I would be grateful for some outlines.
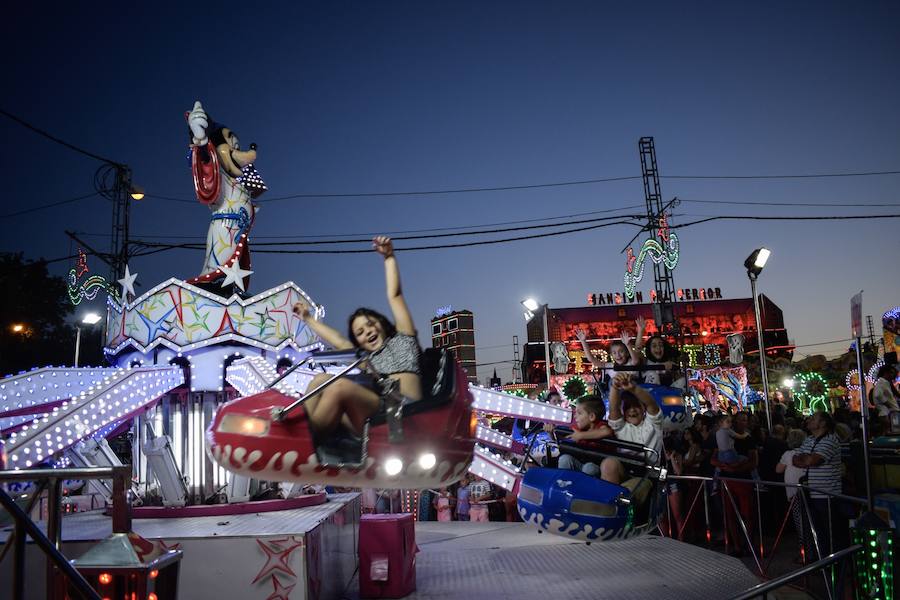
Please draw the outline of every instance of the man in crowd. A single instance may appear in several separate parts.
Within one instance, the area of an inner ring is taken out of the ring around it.
[[[824,557],[832,550],[838,550],[845,547],[849,541],[848,524],[841,516],[842,511],[837,503],[833,503],[829,512],[829,495],[842,493],[841,476],[841,449],[839,439],[834,433],[835,424],[830,414],[820,411],[815,413],[808,419],[807,426],[810,434],[792,458],[793,466],[806,470],[801,479],[808,488],[810,511],[810,518],[817,534],[819,555]]]

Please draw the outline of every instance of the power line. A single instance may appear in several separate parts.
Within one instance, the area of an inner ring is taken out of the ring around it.
[[[833,173],[805,174],[774,174],[752,175],[677,175],[659,176],[664,179],[732,180],[761,179],[797,179],[830,178],[894,175],[900,174],[900,171],[892,170],[886,171],[876,171]]]
[[[641,225],[632,221],[614,221],[589,226],[524,236],[449,244],[395,248],[397,252],[456,248],[489,245],[564,235],[586,231],[617,225],[629,225],[641,227]],[[818,216],[754,216],[728,215],[711,217],[679,225],[670,225],[671,230],[718,220],[789,220],[856,220],[900,218],[900,214],[882,215]],[[283,249],[254,249],[254,253],[295,254],[353,254],[370,253],[371,249],[305,250]],[[172,249],[205,250],[204,246],[197,244],[167,244],[137,241],[133,243],[155,250],[135,255],[140,256]],[[473,235],[486,232],[471,232],[465,235]],[[553,226],[565,226],[561,222]],[[494,232],[503,232],[511,230],[497,230]],[[421,239],[411,235],[410,239]],[[348,240],[343,240],[339,242],[347,244]],[[442,236],[421,236],[425,237],[444,237]]]
[[[819,346],[832,344],[851,341],[854,339],[852,338],[844,338],[846,339],[832,340],[834,341],[811,343],[809,344],[795,345],[794,348],[802,348]]]
[[[376,192],[317,193],[299,193],[260,200],[260,204],[292,199],[383,197],[391,197],[491,192],[577,186],[642,179],[642,176],[618,176],[581,180],[576,180],[531,184],[484,187],[472,187],[449,189],[431,189],[412,191],[407,190]],[[761,180],[835,178],[896,175],[900,174],[900,170],[887,170],[885,171],[871,171],[836,173],[800,174],[715,175],[661,175],[660,179],[707,180]],[[148,197],[165,200],[191,203],[195,200],[176,197],[148,194]]]
[[[817,207],[899,207],[900,203],[850,203],[846,204],[838,203],[789,202],[767,202],[745,201],[708,200],[690,199],[679,197],[679,201],[683,202],[713,204],[746,205],[773,206],[794,206]]]
[[[785,220],[792,221],[815,220],[856,220],[879,219],[887,219],[900,218],[900,214],[888,214],[886,215],[860,215],[838,216],[749,216],[730,215],[715,216],[677,225],[670,225],[670,229],[676,229],[718,220],[755,220],[770,221]]]
[[[54,142],[81,154],[100,161],[117,167],[124,168],[122,164],[93,153],[61,139],[31,124],[17,116],[12,114],[5,110],[0,109],[0,114],[16,122],[22,126]]]
[[[615,221],[567,230],[492,240],[486,240],[449,244],[400,248],[395,248],[396,252],[456,248],[489,245],[549,237],[598,229],[615,225],[629,225],[638,226],[640,225],[629,221]],[[350,254],[371,253],[371,249],[308,250],[276,249],[254,249],[253,253],[300,254]],[[181,249],[206,250],[201,246],[188,244],[174,245],[157,244],[142,242],[135,242],[147,247],[156,247],[168,249]]]
[[[286,239],[304,239],[366,236],[408,234],[448,231],[453,231],[483,227],[489,227],[520,224],[585,216],[615,212],[623,210],[642,208],[642,205],[631,205],[616,208],[529,219],[450,227],[432,228],[406,230],[327,234],[311,235],[286,235],[254,236],[253,240]],[[207,236],[189,236],[146,234],[134,234],[139,238],[189,239],[196,240],[205,240]],[[101,233],[81,233],[81,235],[100,237],[109,237],[109,234]]]
[[[23,215],[58,206],[86,199],[97,195],[99,194],[95,191],[88,194],[40,206],[0,215],[0,219],[5,218],[9,218]]]
[[[517,231],[548,228],[587,223],[599,222],[625,218],[637,219],[642,215],[617,215],[609,217],[601,217],[578,221],[533,225],[486,230],[433,234],[414,235],[393,237],[393,241],[401,241],[453,237],[511,232]],[[254,243],[254,247],[285,245],[310,245],[356,243],[371,243],[371,238],[360,238],[360,239],[304,241]]]

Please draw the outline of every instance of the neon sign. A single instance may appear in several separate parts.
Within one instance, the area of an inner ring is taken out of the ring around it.
[[[646,258],[648,257],[656,264],[664,264],[667,269],[672,270],[677,266],[679,257],[679,242],[676,233],[670,231],[665,214],[659,216],[658,229],[656,235],[662,242],[652,238],[645,240],[637,256],[635,256],[632,246],[627,249],[626,262],[626,272],[624,276],[625,295],[629,300],[635,296],[635,286],[642,280]]]
[[[104,277],[97,275],[92,275],[83,280],[79,281],[82,276],[89,272],[85,252],[79,248],[76,266],[69,271],[67,279],[67,289],[70,301],[74,305],[80,304],[83,299],[92,300],[96,297],[97,293],[104,289],[112,298],[118,301],[118,294],[114,287]]]

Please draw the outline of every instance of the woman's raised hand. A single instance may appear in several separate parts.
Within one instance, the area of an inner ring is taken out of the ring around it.
[[[585,342],[586,340],[586,333],[583,329],[577,328],[575,330],[575,335],[579,342]]]
[[[298,300],[293,306],[293,311],[302,321],[306,321],[313,316],[314,312],[311,308],[310,305],[303,300]]]
[[[373,240],[373,249],[385,258],[392,256],[394,252],[392,241],[388,236],[376,236]]]

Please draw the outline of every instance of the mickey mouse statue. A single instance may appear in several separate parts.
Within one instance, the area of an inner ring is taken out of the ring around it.
[[[228,297],[236,288],[243,292],[247,291],[251,269],[248,237],[258,208],[250,201],[268,190],[253,164],[257,157],[257,145],[251,143],[248,150],[242,150],[237,135],[224,125],[214,122],[205,111],[200,101],[196,101],[192,110],[185,114],[189,128],[191,167],[196,195],[200,202],[209,206],[212,211],[206,242],[204,263],[200,275],[187,282]]]

